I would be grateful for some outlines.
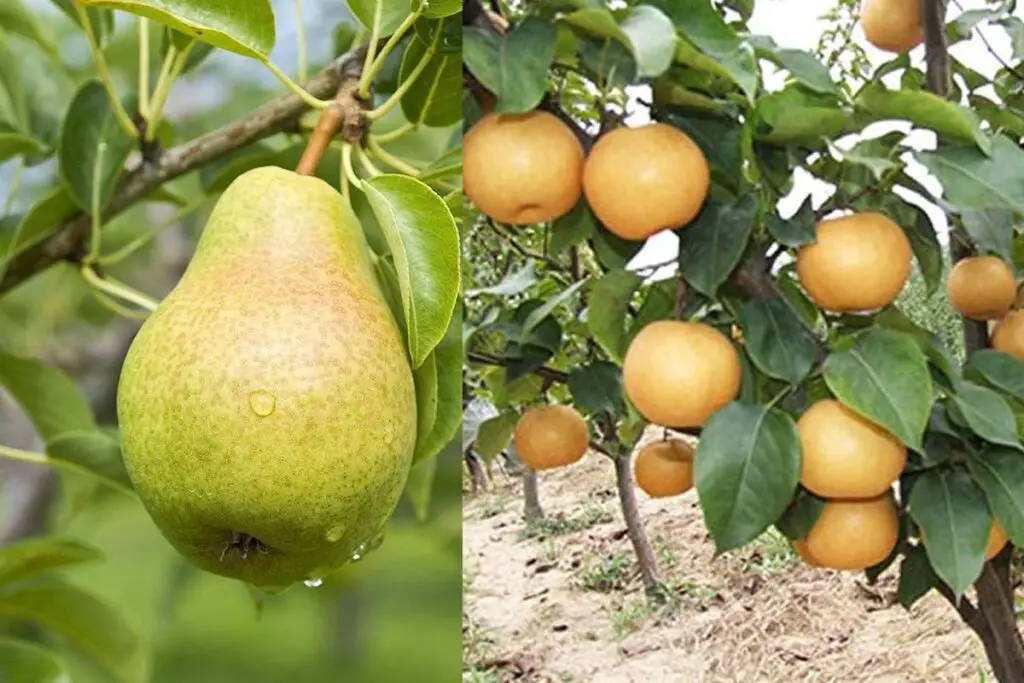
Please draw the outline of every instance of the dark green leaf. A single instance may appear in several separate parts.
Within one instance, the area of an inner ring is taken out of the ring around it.
[[[743,546],[756,538],[781,517],[794,497],[800,473],[800,448],[795,425],[790,417],[778,409],[733,403],[716,412],[704,427],[694,463],[696,487],[707,527],[714,541],[717,553]]]
[[[420,450],[423,440],[427,438],[432,429],[437,418],[439,395],[436,357],[434,352],[431,352],[414,371],[414,379],[416,394],[417,414],[417,438],[416,453]]]
[[[402,111],[409,121],[435,127],[447,127],[462,119],[462,64],[458,54],[438,52],[431,57],[426,67],[411,85],[401,100]],[[400,72],[400,79],[404,81],[422,60],[429,46],[420,40],[410,40],[405,51]]]
[[[875,120],[904,119],[919,127],[931,129],[940,135],[956,141],[972,143],[983,153],[991,151],[991,142],[981,129],[977,115],[968,108],[924,90],[889,90],[879,82],[871,82],[856,96],[855,103],[858,109],[870,115]]]
[[[59,227],[76,212],[77,208],[71,195],[64,186],[60,186],[42,197],[22,218],[10,236],[0,234],[0,255],[13,255],[45,238]]]
[[[614,415],[620,414],[624,407],[622,388],[621,370],[613,363],[605,361],[594,361],[588,365],[577,368],[570,373],[568,385],[573,397],[575,406],[587,414],[592,414],[607,411]]]
[[[709,201],[693,223],[679,231],[679,259],[683,276],[695,289],[709,296],[713,296],[719,287],[729,276],[738,264],[747,246],[757,212],[757,199],[748,193],[730,204],[724,205]]]
[[[478,455],[486,460],[492,460],[507,448],[511,440],[515,428],[518,423],[519,415],[517,411],[506,411],[495,417],[485,421],[480,424],[474,446],[474,450]]]
[[[901,221],[901,226],[906,234],[926,284],[926,291],[930,294],[936,291],[942,281],[943,267],[943,252],[934,227],[928,214],[915,205],[906,203],[907,207],[916,215],[912,222]]]
[[[996,254],[1008,262],[1012,262],[1012,240],[1014,233],[1014,226],[1013,215],[1009,210],[1001,209],[991,209],[989,210],[969,210],[963,211],[961,216],[964,227],[976,247],[983,253],[987,252]]]
[[[63,662],[52,652],[32,643],[5,638],[0,638],[0,679],[6,683],[69,683],[71,679]]]
[[[1020,400],[1024,400],[1024,361],[1016,357],[1003,352],[990,349],[982,349],[973,353],[968,360],[965,371],[968,376],[982,379],[995,388],[1005,392]]]
[[[494,110],[504,113],[520,113],[533,110],[541,100],[546,90],[548,70],[554,58],[556,39],[556,30],[554,24],[535,18],[528,18],[517,25],[508,34],[499,37],[488,31],[472,27],[466,29],[464,35],[464,59],[467,67],[480,82],[499,98]]]
[[[967,460],[967,466],[974,479],[984,491],[991,509],[1013,542],[1018,545],[1024,545],[1024,454],[1017,450],[998,447],[988,447],[980,453],[970,455]]]
[[[462,308],[457,306],[446,334],[435,348],[433,352],[436,364],[436,417],[428,434],[420,435],[414,457],[414,463],[425,458],[433,459],[455,435],[458,430],[461,417],[463,345],[461,336],[462,328]]]
[[[619,363],[623,360],[627,344],[626,325],[629,307],[633,294],[642,282],[642,278],[634,272],[625,270],[611,270],[595,282],[591,291],[590,304],[587,314],[587,322],[594,339],[608,354],[611,359]]]
[[[957,596],[963,595],[980,574],[983,566],[992,518],[984,494],[965,472],[930,470],[921,475],[914,483],[909,498],[911,516],[923,532],[925,549],[937,576],[949,586]]]
[[[791,247],[798,247],[815,241],[815,224],[812,197],[808,196],[794,215],[786,220],[771,212],[765,216],[765,225],[771,235],[783,245]]]
[[[37,140],[28,134],[14,130],[0,122],[0,163],[16,156],[29,156],[42,153],[47,150],[42,142]]]
[[[931,566],[924,548],[919,545],[908,550],[901,564],[897,595],[900,605],[908,610],[938,584],[939,580]]]
[[[830,390],[843,403],[887,429],[912,449],[920,451],[933,400],[931,379],[924,354],[910,335],[892,330],[879,329],[868,332],[853,348],[831,353],[824,364],[824,376]]]
[[[956,386],[951,398],[964,417],[967,423],[976,434],[991,443],[1020,448],[1015,419],[1011,408],[1001,396],[991,389],[966,381],[960,381]]]
[[[83,563],[101,560],[104,555],[98,550],[72,539],[53,536],[44,536],[12,543],[0,548],[0,585],[21,580],[58,569]]]
[[[775,525],[787,538],[795,540],[804,539],[810,532],[817,520],[825,504],[824,500],[801,488],[797,492],[795,497]]]
[[[381,12],[380,19],[380,36],[390,36],[397,29],[410,13],[411,9],[410,0],[346,0],[351,12],[368,30],[372,30],[375,20],[375,13],[379,7]]]
[[[523,268],[508,275],[499,283],[492,286],[468,290],[465,296],[470,297],[485,294],[500,296],[513,296],[524,292],[538,281],[534,260],[529,260]]]
[[[822,145],[822,138],[834,138],[849,130],[853,124],[851,112],[840,106],[835,96],[816,93],[796,84],[792,84],[779,91],[763,95],[757,99],[757,123],[756,136],[758,140],[775,145]]]
[[[96,426],[90,406],[74,382],[59,370],[33,359],[21,358],[0,351],[0,385],[4,386],[21,406],[43,439],[49,439],[67,431],[81,430],[92,431]]]
[[[551,238],[549,246],[549,250],[552,255],[558,255],[564,250],[580,243],[595,233],[598,228],[596,220],[585,200],[581,200],[571,212],[556,219],[551,226]]]
[[[676,34],[671,20],[659,10],[649,5],[638,5],[619,22],[610,10],[602,6],[593,6],[578,10],[562,17],[562,21],[593,36],[615,39],[630,51],[638,67],[637,77],[657,77],[670,66],[675,49]]]
[[[816,344],[812,341],[799,317],[785,301],[777,298],[771,299],[753,298],[744,307],[740,315],[740,323],[744,332],[745,347],[755,365],[767,375],[784,380],[794,385],[798,384],[807,376],[814,362],[817,350]]]
[[[918,160],[938,178],[943,187],[946,201],[960,211],[995,209],[1006,209],[1024,217],[1024,152],[1013,142],[1001,135],[993,140],[991,156],[987,156],[976,148],[963,146],[945,148],[934,151],[920,151],[915,153]]]
[[[49,458],[69,463],[76,469],[84,471],[103,480],[107,483],[126,492],[133,492],[133,487],[125,468],[119,440],[97,429],[64,431],[46,440],[46,452]]]
[[[363,181],[363,189],[378,221],[383,229],[394,259],[400,285],[413,367],[417,367],[443,337],[452,317],[459,291],[460,279],[460,246],[458,229],[447,205],[424,183],[408,176],[384,174]]]
[[[769,60],[777,66],[790,72],[792,77],[807,87],[818,92],[838,94],[839,90],[830,75],[828,68],[823,64],[811,53],[799,49],[780,48],[772,39],[765,36],[752,36],[751,40],[757,51],[758,56]]]

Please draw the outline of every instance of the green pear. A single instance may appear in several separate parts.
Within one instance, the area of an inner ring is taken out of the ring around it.
[[[117,406],[126,467],[140,498],[161,532],[182,555],[204,570],[260,586],[277,587],[319,578],[375,546],[399,499],[410,469],[416,437],[417,414],[413,377],[402,336],[375,277],[371,257],[357,218],[339,194],[324,181],[277,168],[259,168],[239,176],[219,199],[182,280],[143,325],[128,351],[120,377]]]

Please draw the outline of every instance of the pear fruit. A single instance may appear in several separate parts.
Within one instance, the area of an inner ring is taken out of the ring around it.
[[[411,466],[416,436],[417,412],[413,377],[399,328],[376,281],[367,246],[357,218],[335,190],[321,180],[278,168],[257,168],[238,177],[223,194],[212,213],[189,266],[177,286],[145,322],[129,349],[120,378],[117,405],[126,467],[141,500],[162,533],[180,553],[204,570],[264,587],[282,587],[301,580],[315,581],[376,545],[400,497]]]

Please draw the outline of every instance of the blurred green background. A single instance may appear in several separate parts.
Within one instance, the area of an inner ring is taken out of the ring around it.
[[[0,463],[0,532],[57,533],[97,546],[107,559],[62,572],[63,577],[117,606],[151,646],[154,683],[333,683],[454,681],[461,668],[461,454],[454,444],[440,455],[427,520],[421,523],[404,497],[379,550],[340,571],[317,589],[299,585],[258,603],[242,584],[192,570],[162,538],[139,504],[82,476]],[[86,393],[102,423],[114,424],[114,389],[122,357],[139,323],[118,318],[94,301],[71,266],[56,266],[0,299],[0,346],[12,352],[38,358],[67,372]],[[173,145],[236,119],[284,91],[278,82],[260,63],[218,50],[174,87],[166,112],[173,127],[166,140]],[[183,270],[212,202],[161,232],[151,245],[115,268],[111,273],[155,297],[163,297]],[[93,72],[84,35],[48,0],[27,0],[59,45],[63,67],[50,70],[59,88],[70,100],[75,84]],[[354,24],[343,0],[301,0],[312,74],[336,54],[336,39],[351,39]],[[176,207],[152,201],[129,210],[105,227],[105,250],[112,250],[175,216]],[[116,31],[105,50],[121,92],[130,92],[136,81],[137,34],[135,17],[115,13]],[[61,650],[71,663],[74,683],[100,683],[111,679],[44,629],[0,619],[0,633],[37,639]],[[297,77],[297,17],[295,0],[274,1],[278,44],[271,58],[284,70]],[[53,184],[57,170],[53,161],[25,168],[9,212],[24,212]],[[39,446],[18,407],[0,394],[0,443],[38,451]],[[427,129],[404,142],[407,152],[428,159],[455,142],[460,129]],[[169,188],[190,202],[201,198],[199,178],[194,174],[171,183]],[[9,195],[17,161],[0,166],[0,203]],[[295,144],[295,136],[277,135],[266,143],[277,150]],[[44,60],[30,45],[18,43],[19,58]],[[390,125],[402,124],[399,111]]]

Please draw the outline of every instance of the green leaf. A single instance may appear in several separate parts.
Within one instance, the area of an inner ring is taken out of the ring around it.
[[[943,373],[952,382],[959,380],[959,372],[954,361],[945,344],[936,334],[912,321],[899,309],[895,307],[890,307],[877,314],[875,321],[876,326],[895,330],[909,334],[919,346],[929,361]]]
[[[983,349],[975,352],[969,358],[965,368],[965,374],[969,377],[982,379],[995,388],[1005,392],[1020,400],[1024,400],[1024,360],[1003,352],[990,349]]]
[[[621,371],[615,364],[605,361],[594,361],[589,364],[575,369],[569,375],[568,386],[574,400],[573,405],[587,414],[593,414],[608,410],[613,415],[621,414],[624,408]]]
[[[90,431],[78,430],[62,432],[46,440],[46,453],[49,458],[68,463],[78,469],[88,473],[125,492],[132,493],[134,489],[124,464],[120,441],[100,430],[95,429]]]
[[[384,37],[391,35],[397,29],[410,13],[411,9],[410,0],[346,0],[352,13],[367,30],[372,30],[376,10],[379,4],[381,9],[380,30],[380,35]]]
[[[444,201],[425,184],[408,176],[384,174],[363,181],[363,188],[369,203],[383,230],[394,259],[400,285],[413,367],[417,368],[445,334],[452,317],[459,293],[460,279],[460,240],[454,218]]]
[[[938,578],[931,566],[924,548],[920,545],[912,547],[907,551],[901,564],[897,595],[900,605],[909,610],[913,604],[923,597],[938,584]]]
[[[784,380],[794,385],[799,384],[809,373],[815,359],[817,348],[796,312],[784,300],[777,298],[771,299],[755,298],[747,302],[740,314],[740,324],[743,330],[746,349],[757,368],[769,376]]]
[[[521,337],[525,338],[529,334],[546,318],[563,305],[571,300],[582,289],[590,284],[589,278],[584,278],[565,289],[549,299],[530,313],[525,320],[523,324]]]
[[[454,15],[462,11],[462,0],[430,0],[424,3],[423,15],[427,17],[438,18]]]
[[[983,253],[987,252],[997,254],[1005,260],[1012,263],[1012,241],[1014,233],[1013,213],[1004,209],[991,209],[983,211],[965,210],[961,216],[964,227],[975,246]]]
[[[269,0],[248,0],[244,3],[226,2],[222,0],[80,0],[84,5],[127,11],[147,18],[221,49],[262,60],[267,59],[275,44],[275,23],[273,11]]]
[[[63,120],[72,96],[77,89],[77,82],[70,77],[64,65],[52,54],[47,52],[37,44],[21,37],[8,35],[5,41],[10,51],[18,57],[13,63],[0,66],[0,70],[16,69],[20,75],[20,82],[32,85],[25,89],[27,120],[24,130],[45,144],[47,148],[55,148],[58,144]]]
[[[916,159],[938,178],[943,187],[946,201],[960,211],[995,209],[1006,209],[1024,217],[1024,154],[1015,143],[1000,135],[993,140],[991,157],[972,147],[949,147],[934,151],[915,151]]]
[[[724,205],[709,201],[693,223],[677,232],[679,236],[679,260],[684,278],[698,291],[709,296],[714,296],[718,288],[729,276],[740,261],[749,241],[758,209],[756,196],[747,193],[728,205]]]
[[[463,167],[462,154],[462,147],[461,146],[446,152],[423,170],[418,177],[423,182],[430,183],[451,178],[456,178],[461,184],[461,179]]]
[[[402,112],[410,122],[437,127],[447,127],[462,119],[462,62],[457,54],[437,52],[431,57],[426,67],[401,99]],[[404,53],[400,73],[400,80],[405,81],[427,52],[428,46],[420,40],[410,40]]]
[[[823,64],[812,54],[803,50],[786,48],[780,48],[771,37],[763,36],[752,36],[750,39],[754,46],[759,57],[769,60],[778,67],[789,71],[792,77],[805,86],[817,92],[824,93],[839,94],[839,89],[832,79],[827,67]]]
[[[753,47],[741,38],[719,13],[715,6],[705,0],[652,0],[650,4],[662,10],[675,24],[679,31],[692,45],[682,40],[677,43],[676,61],[688,64],[726,76],[738,85],[751,102],[758,88],[759,73]],[[693,45],[706,55],[705,59],[694,59]]]
[[[121,683],[142,683],[147,680],[149,668],[146,648],[138,633],[112,606],[77,587],[54,580],[25,585],[13,584],[0,591],[0,614],[39,623],[58,633],[88,655]]]
[[[794,540],[804,539],[811,531],[825,505],[825,500],[819,498],[804,489],[800,488],[780,519],[776,521],[775,526],[788,538]]]
[[[85,82],[77,92],[66,116],[59,149],[60,172],[65,183],[80,208],[87,213],[91,212],[94,187],[98,184],[100,192],[100,209],[105,208],[112,197],[123,172],[125,160],[136,145],[121,129],[104,87],[98,79]]]
[[[561,20],[594,36],[615,39],[630,51],[638,67],[637,77],[655,77],[666,71],[671,64],[675,50],[676,34],[671,20],[661,10],[649,5],[640,5],[632,9],[619,23],[609,9],[601,6],[594,6],[581,9],[563,16]]]
[[[435,348],[433,354],[436,365],[436,407],[435,418],[429,433],[420,435],[414,455],[414,464],[423,459],[433,459],[455,435],[459,428],[461,417],[463,348],[462,343],[462,314],[461,307],[457,307],[445,336]]]
[[[104,554],[97,549],[72,539],[53,536],[42,536],[0,547],[0,585],[17,581],[73,565],[101,560]]]
[[[498,97],[494,110],[503,113],[521,113],[533,110],[538,105],[546,91],[549,68],[554,58],[557,32],[553,23],[530,17],[521,22],[507,34],[499,37],[488,31],[473,27],[467,28],[464,33],[463,58],[468,69],[484,86]]]
[[[437,469],[437,457],[431,457],[414,464],[409,473],[405,489],[405,494],[412,504],[417,520],[421,522],[425,522],[429,514],[429,507],[432,489]]]
[[[0,254],[15,255],[25,248],[43,240],[77,212],[77,208],[71,195],[64,186],[59,186],[41,198],[21,219],[9,238],[0,233]]]
[[[1000,395],[991,389],[966,381],[962,381],[957,383],[951,399],[960,410],[970,428],[979,436],[991,443],[1013,447],[1021,448],[1016,426],[1016,422],[1012,409]]]
[[[999,447],[989,447],[978,453],[970,453],[966,462],[971,475],[984,491],[993,514],[1000,522],[1015,545],[1024,545],[1024,456],[1020,451]]]
[[[956,596],[962,596],[980,575],[983,567],[992,518],[984,494],[965,472],[930,470],[922,474],[914,483],[909,496],[910,514],[921,529],[926,539],[924,545],[930,562],[938,577],[950,587]]]
[[[5,32],[0,29],[0,122],[15,130],[23,130],[27,125],[27,95],[26,88],[15,52]]]
[[[845,108],[841,107],[834,95],[825,95],[808,90],[797,84],[791,84],[781,90],[763,95],[758,98],[756,108],[757,121],[756,140],[775,145],[821,145],[823,138],[834,138],[848,131],[852,125],[852,114]]]
[[[74,382],[59,370],[33,359],[21,358],[0,351],[0,384],[6,388],[23,409],[42,438],[49,439],[63,432],[77,430],[94,430],[96,426],[91,407]]]
[[[771,235],[782,244],[789,247],[799,247],[815,241],[815,229],[814,210],[811,196],[808,196],[794,215],[788,219],[784,219],[774,213],[765,215],[765,225]]]
[[[504,412],[497,416],[485,421],[480,424],[474,444],[474,451],[482,458],[486,460],[492,460],[508,447],[513,435],[514,430],[519,420],[519,413],[513,410]]]
[[[26,641],[20,641],[7,638],[0,638],[0,681],[7,683],[70,683],[71,679],[63,662],[51,651]]]
[[[975,113],[968,108],[924,90],[912,90],[908,89],[890,90],[878,82],[871,82],[862,89],[855,99],[855,106],[876,120],[904,119],[919,127],[931,129],[940,135],[956,141],[972,143],[982,152],[988,154],[993,144],[980,128],[980,121]]]
[[[181,75],[187,74],[199,66],[213,53],[214,47],[210,44],[197,41],[192,37],[164,26],[160,56],[160,64],[162,64],[172,46],[180,52],[188,49],[189,51],[181,70]],[[160,77],[158,69],[152,76],[153,83]],[[154,68],[159,68],[154,63]]]
[[[417,442],[414,454],[420,451],[422,443],[426,439],[433,428],[437,417],[439,396],[436,354],[432,351],[415,370],[414,375],[417,409]]]
[[[642,278],[634,272],[625,270],[610,270],[594,283],[590,297],[590,303],[587,313],[587,322],[594,339],[608,354],[611,359],[618,363],[622,362],[628,342],[626,328],[629,306],[633,294],[642,282]]]
[[[87,10],[90,23],[100,45],[105,46],[114,31],[114,20],[112,11],[91,8]],[[74,6],[75,0],[51,0],[68,18],[80,27],[81,23]]]
[[[920,451],[933,400],[931,378],[923,352],[911,336],[905,333],[886,329],[869,331],[853,348],[831,353],[824,365],[824,377],[829,388],[838,399],[854,410],[887,429],[912,449]]]
[[[466,292],[467,298],[484,294],[500,296],[514,296],[524,292],[537,282],[536,266],[533,260],[529,260],[522,268],[509,274],[499,283],[493,286],[473,289]]]
[[[556,219],[552,224],[549,251],[550,255],[558,255],[568,248],[579,244],[595,233],[598,229],[597,222],[585,200],[581,200],[571,212]]]
[[[44,144],[26,133],[19,132],[0,122],[0,163],[16,156],[29,156],[42,153],[46,151]]]
[[[696,486],[705,521],[716,547],[716,554],[745,545],[756,538],[781,517],[793,499],[798,483],[801,459],[799,442],[794,422],[787,414],[775,408],[731,403],[713,415],[704,427],[695,458],[694,471]]]
[[[928,214],[915,205],[904,203],[905,207],[915,215],[912,221],[900,221],[919,266],[926,285],[926,291],[930,294],[936,291],[942,282],[943,268],[943,251],[937,237],[936,231]]]
[[[55,53],[58,49],[50,32],[44,29],[31,10],[28,9],[22,0],[5,0],[0,5],[0,28],[12,33],[17,33],[37,43],[51,53]]]

